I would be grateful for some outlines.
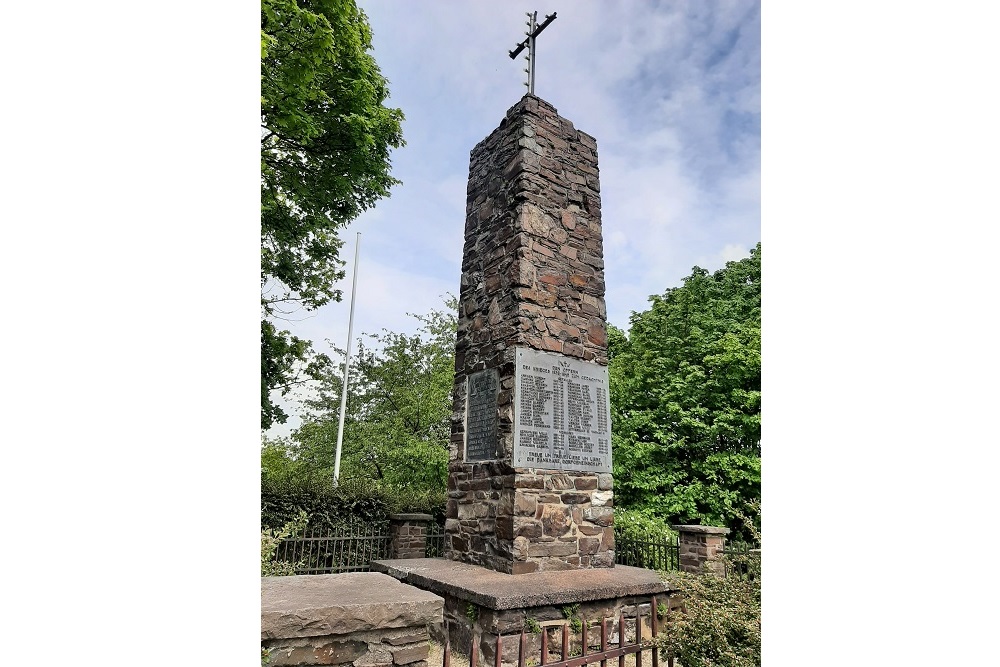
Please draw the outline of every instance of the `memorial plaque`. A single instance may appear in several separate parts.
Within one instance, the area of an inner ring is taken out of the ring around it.
[[[465,442],[465,461],[482,461],[495,460],[497,456],[497,402],[499,382],[498,370],[494,368],[474,373],[468,377],[467,388]]]
[[[611,459],[610,407],[608,393],[608,372],[606,367],[558,354],[543,352],[528,348],[517,348],[515,382],[513,466],[574,471],[612,472]]]

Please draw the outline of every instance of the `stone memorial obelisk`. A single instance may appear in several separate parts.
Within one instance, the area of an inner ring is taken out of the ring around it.
[[[544,100],[529,94],[508,110],[501,124],[471,152],[460,296],[446,528],[446,558],[512,574],[571,569],[614,567],[613,505],[604,269],[596,139],[577,129]]]
[[[622,565],[615,567],[612,463],[600,190],[595,139],[558,115],[554,107],[530,93],[509,109],[499,126],[471,152],[460,294],[444,559],[411,557],[374,562],[372,568],[444,597],[443,623],[431,630],[438,640],[469,649],[486,664],[519,665],[519,643],[527,641],[526,655],[539,655],[544,645],[557,646],[570,616],[589,622],[591,643],[603,635],[639,632],[641,614],[651,615],[652,597],[668,590],[655,571]],[[582,650],[580,633],[574,632],[567,650]]]

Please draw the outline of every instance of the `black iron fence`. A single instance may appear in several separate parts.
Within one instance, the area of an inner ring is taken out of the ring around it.
[[[371,571],[371,561],[390,558],[391,538],[388,522],[380,523],[352,523],[343,525],[338,530],[331,532],[327,528],[309,530],[302,536],[284,540],[277,549],[274,557],[274,561],[293,563],[296,574],[326,574],[346,572]]]
[[[761,546],[740,542],[727,542],[723,550],[725,567],[727,576],[732,575],[753,578],[760,572],[761,562]]]
[[[444,541],[445,535],[443,525],[436,523],[438,522],[430,521],[427,527],[427,535],[425,557],[430,558],[444,557]]]
[[[371,571],[371,561],[391,558],[391,533],[387,522],[345,524],[336,530],[322,529],[310,529],[302,536],[284,540],[275,552],[274,561],[293,563],[296,574],[323,574],[362,571]],[[655,533],[641,534],[630,531],[626,533],[616,531],[616,564],[659,570],[677,570],[679,566],[679,549],[676,536]],[[444,556],[444,525],[428,521],[425,557],[432,558]]]
[[[679,569],[679,546],[677,537],[662,533],[643,533],[616,531],[615,542],[615,564],[625,565],[660,571],[670,571]]]

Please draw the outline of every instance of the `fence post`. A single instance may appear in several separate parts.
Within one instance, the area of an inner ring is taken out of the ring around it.
[[[695,525],[675,525],[671,527],[679,532],[679,567],[681,571],[698,573],[703,571],[703,564],[712,562],[711,569],[718,574],[725,575],[724,565],[720,561],[725,542],[725,536],[731,531],[727,528]]]
[[[425,558],[427,539],[427,523],[434,519],[431,515],[420,513],[408,513],[390,515],[391,553],[391,558],[395,559],[414,558]]]

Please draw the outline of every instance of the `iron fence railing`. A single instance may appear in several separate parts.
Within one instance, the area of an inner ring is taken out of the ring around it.
[[[433,522],[428,522],[425,555],[428,558],[435,558],[444,556],[444,541],[445,535],[443,525]]]
[[[632,532],[626,533],[616,531],[615,544],[615,564],[625,565],[661,571],[679,570],[679,545],[676,536],[655,533],[637,534]]]
[[[391,558],[391,537],[388,522],[350,523],[332,531],[328,529],[311,529],[302,536],[284,540],[275,552],[274,560],[294,564],[296,574],[322,574],[371,570],[371,561]],[[676,536],[656,533],[638,534],[634,532],[616,531],[615,563],[661,571],[679,570],[679,548]],[[444,556],[445,531],[443,525],[428,521],[425,557],[435,558]],[[733,544],[727,547],[726,553],[754,556],[754,550],[748,545]]]
[[[390,558],[391,538],[388,523],[356,523],[345,525],[332,532],[328,529],[316,529],[307,531],[303,536],[284,540],[275,552],[274,560],[294,564],[296,574],[326,574],[346,572],[371,571],[371,561]]]
[[[761,551],[760,546],[741,542],[727,542],[723,550],[726,574],[753,578],[760,570]]]
[[[517,667],[527,667],[531,665],[549,667],[584,667],[598,663],[604,667],[617,658],[618,667],[623,667],[627,664],[643,667],[643,651],[648,654],[652,667],[660,667],[660,650],[655,642],[660,630],[658,616],[659,605],[656,597],[652,597],[648,605],[649,615],[648,624],[643,620],[639,604],[635,608],[633,642],[629,642],[627,637],[625,608],[619,612],[617,623],[611,618],[581,620],[579,634],[571,639],[570,623],[563,623],[555,637],[561,645],[549,646],[549,627],[541,630],[540,646],[535,653],[529,649],[526,632],[523,628],[519,637],[509,637],[508,641],[517,641]],[[469,667],[480,667],[479,655],[483,646],[489,641],[473,631],[467,655]],[[500,667],[504,659],[503,636],[498,633],[492,641],[495,667]],[[451,667],[452,650],[450,636],[446,636],[442,667]],[[595,645],[594,635],[591,631],[593,621],[597,623],[600,630],[599,643]],[[674,667],[674,655],[666,654],[666,667]],[[648,633],[644,632],[644,626],[651,628]]]

